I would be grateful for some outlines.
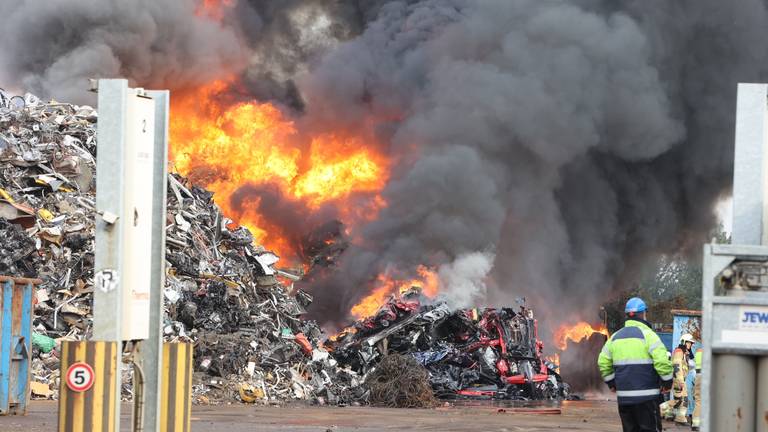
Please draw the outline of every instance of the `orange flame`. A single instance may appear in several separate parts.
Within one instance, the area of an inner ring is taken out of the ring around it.
[[[560,355],[556,353],[552,355],[545,357],[545,359],[556,366],[556,371],[560,370],[559,369],[560,363]]]
[[[221,21],[225,12],[225,8],[231,8],[236,4],[236,0],[201,0],[198,4],[195,10],[195,14],[198,16],[202,16],[210,18],[216,21]]]
[[[433,297],[438,293],[439,285],[438,277],[436,272],[424,266],[417,267],[418,278],[407,280],[396,279],[382,273],[378,276],[372,292],[351,308],[350,314],[359,319],[371,316],[377,312],[381,306],[385,304],[390,295],[398,293],[403,293],[413,287],[419,287],[424,295],[428,297]]]
[[[350,334],[354,334],[357,332],[356,328],[355,328],[351,326],[343,329],[337,333],[333,335],[332,335],[327,339],[332,342],[338,341],[336,340],[341,337]]]
[[[594,327],[588,323],[583,321],[581,321],[574,325],[561,325],[554,335],[554,345],[562,351],[567,349],[568,340],[578,343],[585,339],[589,338],[593,333],[599,333],[608,336],[608,330],[601,324]]]
[[[362,137],[339,133],[310,136],[301,133],[293,121],[285,116],[276,106],[268,103],[240,102],[224,106],[218,99],[230,85],[228,81],[217,81],[193,91],[174,95],[170,125],[171,157],[177,171],[189,177],[192,182],[214,192],[214,199],[225,215],[250,230],[258,243],[288,259],[296,258],[296,246],[290,237],[299,233],[287,232],[280,226],[280,221],[268,220],[259,212],[259,197],[242,199],[236,207],[229,198],[243,185],[269,185],[279,188],[283,198],[302,203],[309,212],[326,203],[333,203],[346,223],[373,218],[385,204],[378,195],[388,179],[388,160],[368,147],[369,141]],[[366,207],[354,206],[343,201],[352,194],[361,192],[373,195]]]

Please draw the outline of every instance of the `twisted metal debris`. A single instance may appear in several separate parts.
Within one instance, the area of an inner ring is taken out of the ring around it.
[[[398,408],[429,408],[437,405],[437,401],[430,386],[429,375],[426,369],[411,356],[397,354],[395,353],[383,357],[373,372],[369,374],[365,382],[366,386],[370,389],[370,403],[375,406]]]
[[[516,311],[510,308],[492,309],[451,310],[445,302],[422,304],[423,297],[417,287],[397,296],[392,295],[374,316],[356,322],[328,343],[332,354],[339,362],[362,374],[377,374],[379,367],[395,353],[411,357],[425,369],[434,395],[444,399],[479,398],[529,400],[559,400],[572,397],[569,387],[556,371],[557,367],[544,358],[543,344],[538,338],[537,323],[531,310],[522,306]],[[394,393],[383,396],[382,382],[368,380],[377,386],[371,388],[371,401],[379,397],[387,405],[397,399],[395,390],[397,386],[384,386]]]

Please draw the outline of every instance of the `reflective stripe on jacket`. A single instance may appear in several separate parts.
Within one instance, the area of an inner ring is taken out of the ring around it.
[[[701,371],[702,367],[702,365],[703,349],[700,348],[696,350],[695,356],[695,366],[697,373]]]
[[[619,405],[629,405],[659,398],[661,383],[671,385],[673,369],[672,364],[667,355],[667,350],[656,333],[643,322],[636,320],[627,320],[624,327],[612,335],[604,346],[598,358],[598,366],[605,382],[610,386],[615,387]]]

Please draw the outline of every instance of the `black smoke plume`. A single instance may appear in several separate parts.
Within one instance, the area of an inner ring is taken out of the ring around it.
[[[577,314],[587,318],[614,289],[631,280],[640,263],[659,252],[697,250],[715,221],[712,205],[729,190],[732,173],[733,125],[736,83],[766,80],[765,0],[600,1],[509,0],[333,1],[239,1],[218,20],[196,14],[197,2],[144,0],[134,2],[73,0],[66,2],[6,2],[0,8],[6,23],[0,29],[0,80],[41,94],[81,101],[86,77],[127,76],[137,85],[178,88],[197,85],[225,73],[238,73],[241,92],[290,107],[304,126],[353,128],[370,119],[382,119],[378,127],[394,166],[383,195],[388,204],[377,219],[362,228],[354,245],[344,253],[335,271],[311,281],[319,320],[343,320],[349,308],[365,294],[374,276],[393,268],[409,274],[421,263],[437,268],[447,295],[457,303],[509,303],[513,297],[526,296],[539,314],[549,311],[560,321]]]

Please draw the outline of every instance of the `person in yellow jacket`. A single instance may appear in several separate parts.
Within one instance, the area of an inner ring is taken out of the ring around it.
[[[619,412],[624,432],[657,432],[660,415],[658,403],[662,389],[668,389],[672,386],[673,368],[663,344],[658,336],[651,328],[650,324],[646,321],[646,306],[642,299],[635,297],[628,301],[625,308],[627,318],[624,327],[610,337],[599,354],[597,363],[604,380],[611,390],[616,392]]]
[[[692,422],[691,427],[693,431],[699,431],[701,420],[700,421],[701,412],[701,399],[702,371],[702,363],[703,351],[700,347],[695,354],[695,361],[696,375],[694,387],[694,392],[695,404],[692,417]]]

